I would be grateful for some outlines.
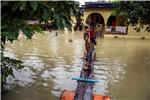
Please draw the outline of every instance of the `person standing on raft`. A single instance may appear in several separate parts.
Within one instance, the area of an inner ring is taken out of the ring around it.
[[[90,26],[89,35],[90,39],[90,43],[91,47],[90,45],[92,51],[91,52],[94,50],[95,50],[94,44],[95,46],[97,44],[96,39],[96,35],[95,31],[94,26]],[[95,57],[91,59],[93,60],[96,60],[96,53],[94,51],[94,55],[91,57]]]
[[[94,43],[95,46],[97,44],[96,40],[96,36],[94,26],[90,26],[89,34],[90,38],[90,42],[93,43]]]

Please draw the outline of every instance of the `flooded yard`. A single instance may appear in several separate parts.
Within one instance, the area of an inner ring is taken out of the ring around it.
[[[19,41],[15,41],[13,44],[7,43],[5,50],[5,55],[14,58],[22,60],[25,67],[20,70],[14,70],[16,79],[12,78],[13,77],[8,77],[7,81],[8,83],[7,88],[12,90],[2,96],[2,100],[58,100],[60,95],[63,90],[75,90],[78,82],[71,80],[71,76],[79,76],[82,66],[83,62],[81,58],[83,56],[84,48],[83,34],[78,32],[74,33],[71,32],[65,33],[63,31],[59,31],[57,36],[55,36],[55,33],[38,34],[34,35],[32,40],[28,40],[23,36],[20,37]],[[131,39],[111,38],[97,38],[97,42],[96,49],[97,60],[94,66],[95,78],[101,82],[94,84],[94,93],[107,95],[111,96],[112,100],[150,100],[150,40]],[[69,39],[73,39],[73,42],[69,43]]]

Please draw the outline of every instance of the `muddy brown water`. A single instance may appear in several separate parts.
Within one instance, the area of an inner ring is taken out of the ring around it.
[[[76,32],[75,33],[71,32],[67,32],[59,31],[57,36],[55,36],[55,32],[43,34],[35,34],[32,40],[27,40],[24,36],[20,36],[19,41],[15,41],[13,44],[7,43],[5,51],[5,55],[14,58],[19,59],[23,61],[25,66],[22,70],[14,70],[15,75],[16,79],[15,79],[10,76],[7,80],[7,86],[5,87],[11,90],[4,95],[2,95],[2,100],[58,100],[60,95],[63,90],[75,90],[78,82],[71,80],[71,76],[79,76],[83,61],[80,59],[83,55],[84,47],[84,42],[82,38],[82,33]],[[112,100],[150,100],[150,40],[131,39],[109,38],[97,38],[96,55],[97,53],[97,62],[95,62],[94,70],[95,72],[95,78],[101,82],[94,84],[94,93],[111,96]],[[73,42],[69,43],[69,39],[73,39]]]

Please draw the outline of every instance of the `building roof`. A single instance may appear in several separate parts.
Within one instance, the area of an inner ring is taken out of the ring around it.
[[[111,2],[85,2],[85,5],[82,5],[81,9],[82,7],[83,9],[86,8],[114,8],[115,6],[115,4]]]

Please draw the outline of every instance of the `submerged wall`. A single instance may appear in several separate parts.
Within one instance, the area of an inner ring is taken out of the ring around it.
[[[150,38],[150,32],[145,31],[145,29],[141,29],[141,31],[137,32],[135,31],[137,30],[133,30],[135,29],[131,26],[128,26],[128,31],[127,35],[133,36],[137,35],[135,36],[149,36]]]

